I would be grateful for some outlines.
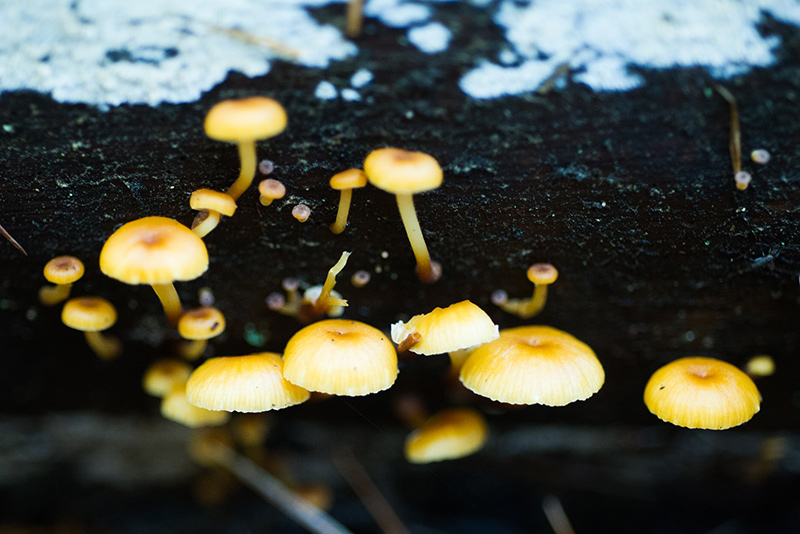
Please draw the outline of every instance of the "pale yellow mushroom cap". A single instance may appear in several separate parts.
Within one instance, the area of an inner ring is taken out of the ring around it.
[[[676,360],[662,367],[653,374],[645,387],[644,401],[648,409],[659,418],[678,426],[693,428],[721,430],[737,426],[750,420],[760,409],[761,396],[754,382],[742,371],[730,364],[713,358],[697,357],[688,357]]]
[[[241,99],[227,100],[214,105],[206,116],[204,127],[207,136],[216,140],[228,142],[254,141],[271,137],[281,133],[287,126],[287,115],[283,107],[275,100],[265,97],[250,97]]]
[[[84,265],[79,259],[73,256],[60,256],[52,259],[45,265],[43,272],[45,278],[50,282],[54,284],[70,284],[75,282],[83,276],[84,272]]]
[[[367,176],[361,169],[351,168],[336,174],[330,179],[329,184],[332,189],[339,190],[361,188],[367,185]]]
[[[273,179],[264,179],[259,184],[259,191],[260,195],[271,201],[272,200],[283,198],[286,193],[286,188],[284,184],[277,180]]]
[[[397,344],[401,344],[406,337],[415,332],[419,333],[421,337],[420,342],[412,346],[409,350],[418,354],[428,355],[445,353],[471,347],[497,339],[498,335],[498,327],[482,309],[468,300],[443,308],[436,308],[429,313],[412,317],[407,323],[399,322],[392,325],[391,330],[392,340]]]
[[[419,428],[410,433],[405,442],[404,453],[406,458],[409,462],[419,464],[461,458],[474,453],[482,448],[488,437],[488,429],[485,419],[477,410],[470,408],[451,408],[442,411],[432,416]]]
[[[499,338],[475,349],[462,366],[459,380],[471,391],[494,400],[511,404],[541,404],[551,406],[562,406],[575,401],[588,399],[602,387],[605,377],[603,367],[590,347],[567,333],[548,326],[526,326],[501,330]]]
[[[372,151],[364,161],[364,170],[371,184],[393,194],[414,194],[438,188],[443,180],[442,170],[437,161],[430,155],[423,153],[394,148],[383,148]]]
[[[191,366],[184,361],[172,359],[162,359],[151,364],[146,370],[142,381],[143,389],[149,394],[158,397],[163,397],[167,394],[176,386],[185,384],[192,371]]]
[[[161,410],[162,415],[166,418],[184,425],[191,428],[196,428],[208,426],[217,426],[225,424],[230,418],[230,413],[223,411],[212,411],[195,406],[189,403],[186,396],[185,385],[181,384],[176,386],[162,399]]]
[[[225,317],[217,308],[211,307],[202,307],[187,311],[180,318],[177,325],[180,336],[185,339],[194,340],[207,340],[222,334],[225,330],[226,326]]]
[[[236,210],[236,201],[228,194],[208,189],[198,189],[191,194],[190,201],[190,207],[194,210],[202,211],[203,210],[209,210],[218,212],[226,216],[232,216]]]
[[[539,285],[548,285],[554,283],[558,277],[558,271],[553,265],[545,263],[538,263],[530,266],[527,272],[528,279],[533,283]]]
[[[206,409],[242,412],[261,412],[286,408],[306,401],[310,395],[308,391],[285,380],[282,374],[284,363],[279,354],[267,352],[250,355],[212,358],[205,362],[192,373],[186,385],[187,397],[192,404]]]
[[[98,297],[76,297],[66,302],[62,310],[62,322],[67,326],[74,329],[86,332],[106,330],[115,324],[117,317],[117,312],[115,308],[108,300]]]
[[[140,219],[124,224],[108,238],[102,249],[100,256],[100,268],[104,274],[128,284],[164,284],[195,279],[205,272],[208,266],[208,254],[203,240],[188,228],[172,219],[154,216]]]
[[[354,396],[366,395],[387,389],[395,382],[398,373],[397,354],[392,344],[380,330],[358,321],[330,319],[311,324],[300,330],[288,342],[284,352],[284,376],[291,382],[309,390],[337,395]]]

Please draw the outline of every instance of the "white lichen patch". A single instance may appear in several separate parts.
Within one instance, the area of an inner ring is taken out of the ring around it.
[[[370,83],[373,79],[373,73],[366,69],[359,69],[350,79],[350,85],[354,88],[361,88],[365,86]]]
[[[138,0],[134,2],[99,0],[28,0],[0,2],[0,16],[4,29],[0,34],[0,91],[31,90],[51,94],[56,101],[89,103],[105,107],[127,103],[156,105],[163,102],[177,103],[195,100],[234,71],[253,77],[267,74],[272,59],[280,58],[310,67],[323,68],[356,53],[356,47],[345,39],[337,28],[319,24],[306,10],[306,6],[330,3],[322,0],[196,0],[189,2],[165,2],[161,0]]]
[[[337,98],[338,92],[335,86],[331,82],[327,81],[321,81],[317,86],[314,93],[315,97],[322,100],[332,100]]]
[[[449,29],[443,25],[437,22],[432,22],[424,25],[411,28],[408,33],[408,39],[410,43],[426,54],[433,54],[442,52],[447,50],[452,35]]]
[[[483,99],[534,91],[563,64],[578,73],[573,78],[597,91],[630,89],[641,85],[643,78],[629,71],[630,65],[650,69],[699,66],[708,68],[713,76],[723,78],[742,73],[755,66],[770,66],[775,60],[773,52],[779,43],[778,37],[761,35],[756,27],[765,12],[784,22],[796,24],[800,21],[800,4],[783,0],[676,0],[669,2],[643,2],[639,0],[539,0],[523,5],[513,0],[503,0],[494,20],[505,29],[507,39],[519,58],[520,63],[507,67],[485,60],[461,79],[460,86],[470,96]],[[500,62],[505,64],[510,57],[507,53]]]

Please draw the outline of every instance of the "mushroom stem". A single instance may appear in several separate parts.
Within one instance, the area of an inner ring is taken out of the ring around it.
[[[239,153],[241,164],[241,168],[239,176],[232,186],[228,189],[227,194],[235,200],[237,200],[251,184],[255,176],[257,165],[256,144],[254,139],[247,141],[240,141],[238,144]]]
[[[313,303],[314,313],[318,316],[323,316],[333,305],[347,306],[346,300],[331,297],[330,295],[336,283],[336,277],[340,271],[344,268],[351,253],[349,252],[343,252],[337,263],[329,270],[324,284],[319,296]]]
[[[352,197],[352,189],[343,189],[341,192],[337,215],[335,222],[329,226],[330,230],[335,234],[339,234],[343,232],[346,226]]]
[[[72,284],[68,284],[49,285],[41,287],[39,291],[39,299],[42,305],[49,306],[54,306],[66,300],[70,295]]]
[[[188,360],[195,360],[201,356],[205,350],[208,344],[207,340],[200,339],[202,340],[185,340],[179,345],[178,350],[182,357]]]
[[[364,14],[363,13],[363,6],[364,0],[348,0],[346,12],[346,35],[351,38],[358,37],[361,33],[363,25]]]
[[[166,316],[171,324],[176,325],[183,313],[182,306],[178,295],[173,283],[165,284],[153,284],[152,287],[160,300]]]
[[[121,353],[121,344],[117,338],[105,336],[100,331],[85,331],[85,337],[88,345],[100,359],[109,360],[116,358]]]
[[[432,262],[421,230],[414,206],[412,194],[401,193],[396,195],[398,207],[408,237],[417,262],[418,277],[424,283],[432,283],[439,279],[441,272],[437,269],[438,265]]]
[[[209,234],[219,223],[221,216],[220,212],[209,210],[202,210],[196,217],[192,225],[192,231],[198,236],[202,238]]]
[[[530,318],[540,313],[543,309],[546,303],[548,285],[536,284],[531,299],[520,302],[517,312],[518,316],[524,319]]]

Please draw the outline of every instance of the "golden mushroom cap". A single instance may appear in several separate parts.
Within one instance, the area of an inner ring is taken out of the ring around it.
[[[229,194],[207,189],[199,189],[194,191],[190,197],[190,207],[194,210],[202,211],[203,210],[209,210],[216,211],[226,216],[232,216],[236,210],[236,202]]]
[[[605,377],[603,367],[590,347],[567,333],[548,326],[524,326],[500,331],[498,339],[474,349],[461,368],[460,379],[464,386],[476,393],[496,401],[512,404],[541,404],[549,406],[562,406],[578,400],[584,400],[590,397],[602,387]]]
[[[235,99],[223,101],[213,106],[205,118],[204,127],[207,136],[216,140],[228,142],[252,141],[271,137],[281,133],[287,126],[287,115],[281,104],[270,98],[257,96],[240,99]]]
[[[488,438],[488,429],[485,419],[477,410],[470,408],[450,408],[442,411],[432,416],[419,428],[410,433],[405,442],[404,453],[407,460],[412,463],[420,464],[465,457],[476,452],[482,448]]]
[[[361,169],[351,168],[336,174],[330,179],[329,184],[332,189],[339,190],[361,188],[367,185],[367,176]]]
[[[192,428],[224,425],[230,418],[230,413],[226,411],[214,411],[195,406],[188,401],[186,395],[186,389],[184,384],[180,384],[175,386],[167,395],[163,397],[161,405],[161,414],[166,418]]]
[[[202,239],[185,226],[172,219],[155,216],[151,216],[126,223],[109,237],[102,248],[99,260],[101,271],[108,276],[129,284],[162,284],[195,279],[208,269],[208,254]]]
[[[180,318],[177,326],[180,337],[190,340],[208,340],[221,334],[225,331],[226,325],[225,318],[221,311],[214,307],[202,307],[186,311]]]
[[[52,259],[46,264],[43,270],[44,277],[51,283],[60,285],[74,283],[82,277],[84,273],[84,264],[77,258],[73,256],[60,256]]]
[[[413,316],[407,323],[399,322],[392,325],[391,330],[392,340],[397,344],[401,344],[407,336],[415,332],[421,335],[421,340],[409,350],[418,354],[429,355],[449,352],[476,346],[499,338],[498,327],[482,309],[468,300],[443,308],[436,308],[427,314]]]
[[[394,194],[414,194],[438,188],[443,180],[442,170],[437,161],[431,156],[425,153],[393,148],[383,148],[372,151],[364,161],[364,170],[370,183],[379,188]]]
[[[660,419],[681,427],[721,430],[737,426],[748,421],[759,411],[761,397],[755,384],[745,373],[729,363],[707,357],[688,357],[676,360],[660,368],[652,375],[645,388],[644,401],[649,410]]]
[[[554,283],[558,277],[558,271],[553,265],[546,263],[538,263],[530,266],[526,273],[529,280],[533,283],[539,285],[548,285]]]
[[[260,182],[258,187],[260,195],[272,200],[283,198],[286,193],[286,188],[283,183],[275,179],[268,178]]]
[[[151,364],[146,370],[142,380],[143,389],[149,394],[158,397],[164,397],[176,386],[185,384],[189,377],[192,371],[191,365],[183,361],[174,359],[162,359]]]
[[[289,382],[282,375],[284,363],[279,354],[267,352],[250,355],[212,358],[207,360],[192,373],[186,385],[187,399],[196,406],[212,410],[220,410],[242,412],[261,412],[286,408],[306,401],[310,395],[308,391]]]
[[[117,317],[117,312],[114,306],[106,299],[99,297],[75,297],[66,302],[62,310],[62,322],[68,327],[85,332],[106,330],[115,324]]]
[[[300,330],[288,342],[284,352],[284,376],[291,382],[309,390],[337,395],[354,396],[366,395],[387,389],[395,382],[398,373],[397,354],[392,344],[380,330],[358,321],[330,319],[314,323]]]

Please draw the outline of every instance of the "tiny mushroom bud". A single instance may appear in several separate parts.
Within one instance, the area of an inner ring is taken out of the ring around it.
[[[370,273],[364,270],[358,270],[352,275],[351,279],[351,283],[354,287],[359,288],[363,287],[370,281],[371,277]]]
[[[482,448],[488,438],[488,426],[483,416],[476,410],[472,408],[452,408],[443,410],[431,417],[421,426],[409,434],[405,441],[404,452],[406,458],[410,463],[420,464],[461,458],[473,454]]]
[[[259,183],[260,203],[264,206],[269,206],[274,200],[283,198],[286,193],[286,188],[280,181],[273,179],[265,179]]]
[[[226,327],[225,316],[216,308],[207,306],[187,311],[180,318],[177,325],[180,336],[189,341],[181,345],[179,350],[184,358],[191,360],[197,359],[205,351],[208,340],[222,334]]]
[[[311,213],[311,209],[307,205],[303,204],[299,204],[294,206],[291,213],[293,217],[301,223],[303,223],[310,217]]]
[[[442,170],[437,161],[428,154],[393,148],[376,149],[368,155],[364,163],[364,170],[371,184],[379,188],[396,195],[397,203],[417,264],[417,273],[420,280],[425,283],[434,283],[441,276],[441,267],[437,262],[432,262],[422,233],[413,203],[413,194],[438,188],[443,180]]]
[[[764,149],[756,149],[751,152],[751,158],[753,162],[760,164],[766,164],[770,161],[771,157],[770,153]]]
[[[711,358],[701,357],[689,357],[676,360],[660,368],[652,375],[645,388],[644,401],[648,409],[660,419],[680,427],[720,430],[731,428],[749,421],[760,408],[761,397],[755,384],[746,374],[731,364]]]
[[[140,219],[124,224],[109,237],[103,247],[99,259],[101,271],[108,276],[131,285],[144,284],[151,285],[161,301],[166,316],[172,324],[176,324],[183,312],[180,300],[174,286],[174,281],[186,281],[196,279],[208,269],[208,254],[202,239],[186,227],[171,219],[153,216]]]
[[[768,355],[758,355],[747,361],[745,368],[746,372],[752,377],[765,377],[773,375],[775,371],[775,363],[772,357]]]
[[[116,358],[121,351],[121,344],[116,338],[106,337],[101,332],[113,326],[117,319],[117,313],[115,308],[108,300],[98,297],[78,297],[68,300],[62,310],[62,322],[69,327],[84,332],[87,343],[97,356],[105,360]]]
[[[735,174],[734,179],[735,179],[736,187],[740,190],[746,190],[752,180],[752,177],[750,173],[746,171],[740,171]]]
[[[260,161],[258,165],[258,169],[261,174],[268,175],[272,173],[274,169],[274,164],[271,160],[265,159]]]
[[[491,298],[492,302],[506,312],[517,316],[524,319],[534,317],[542,311],[545,305],[547,296],[547,286],[555,282],[558,277],[558,272],[553,265],[545,263],[538,263],[529,267],[527,271],[527,277],[535,286],[533,294],[530,299],[508,299],[507,295],[504,291],[500,290],[494,292]]]
[[[73,256],[60,256],[50,260],[44,267],[44,275],[47,280],[56,285],[42,287],[39,292],[39,299],[42,304],[46,306],[53,306],[58,304],[68,298],[71,290],[72,284],[81,278],[84,273],[84,265],[79,259]]]
[[[356,188],[363,188],[367,183],[367,177],[365,173],[359,169],[352,168],[334,175],[330,180],[330,187],[341,192],[339,205],[335,222],[328,227],[335,234],[339,234],[343,232],[346,226],[352,197],[352,190]]]
[[[337,319],[327,319],[307,326],[299,331],[290,339],[285,348],[283,374],[287,380],[308,390],[344,396],[360,396],[378,392],[387,389],[395,382],[398,372],[397,355],[392,345],[380,330],[360,322]]]

